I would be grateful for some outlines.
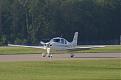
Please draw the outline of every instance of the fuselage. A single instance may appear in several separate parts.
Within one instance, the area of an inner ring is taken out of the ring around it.
[[[51,39],[49,43],[48,41],[49,45],[49,46],[51,49],[58,50],[65,50],[71,47],[72,47],[72,46],[71,42],[69,42],[65,39],[60,37],[56,37],[56,38]],[[47,45],[48,45],[48,44],[47,43]]]
[[[59,37],[53,38],[48,42],[47,43],[41,42],[41,44],[43,44],[45,48],[46,50],[46,48],[50,48],[56,50],[66,50],[71,48],[75,48],[73,47],[77,46],[78,32],[75,32],[74,37],[72,41],[73,42],[70,42],[63,38]]]

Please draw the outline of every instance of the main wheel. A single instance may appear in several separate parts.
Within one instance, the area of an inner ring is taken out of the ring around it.
[[[70,57],[73,58],[74,56],[74,54],[71,54]]]
[[[46,54],[44,53],[42,53],[42,57],[46,57]]]

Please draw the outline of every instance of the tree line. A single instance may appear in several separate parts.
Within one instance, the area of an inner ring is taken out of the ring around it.
[[[94,42],[94,44],[98,44],[98,42],[103,41],[111,41],[115,43],[116,40],[118,40],[121,33],[121,0],[0,0],[0,44],[2,45],[5,43],[10,42],[8,43],[22,44],[29,43],[36,44],[40,42],[40,40],[47,39],[58,36],[62,36],[68,39],[68,40],[72,40],[72,39],[74,32],[78,31],[79,33],[79,43],[84,44],[82,43],[87,43]]]

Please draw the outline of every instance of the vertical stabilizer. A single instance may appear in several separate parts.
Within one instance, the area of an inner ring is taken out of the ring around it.
[[[78,32],[75,32],[74,37],[72,43],[73,46],[77,46],[78,34]]]

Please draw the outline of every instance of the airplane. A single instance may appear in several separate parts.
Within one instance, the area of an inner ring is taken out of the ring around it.
[[[51,39],[49,42],[45,43],[43,41],[39,42],[44,46],[32,46],[20,45],[8,44],[8,46],[21,47],[27,47],[36,48],[40,48],[46,50],[46,53],[48,54],[42,53],[42,57],[46,57],[46,55],[51,58],[52,58],[52,54],[49,52],[52,50],[62,51],[69,50],[67,51],[73,50],[88,49],[97,48],[101,48],[106,46],[78,46],[77,44],[78,36],[78,32],[75,32],[72,42],[70,42],[65,39],[61,37],[56,37]],[[74,57],[74,54],[71,54],[70,58],[71,56],[71,58]]]

